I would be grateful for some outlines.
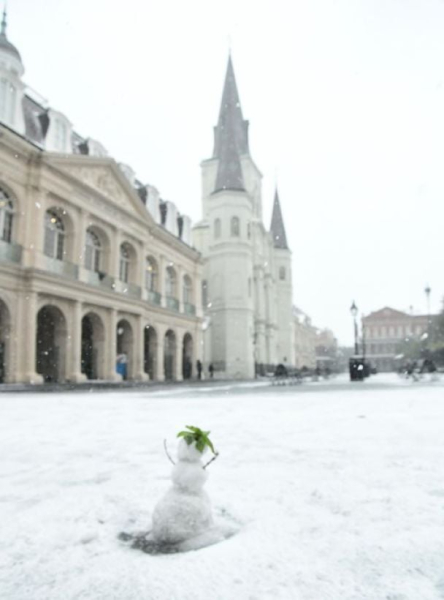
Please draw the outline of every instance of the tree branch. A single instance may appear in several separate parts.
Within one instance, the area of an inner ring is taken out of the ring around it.
[[[176,464],[171,457],[169,453],[167,447],[167,443],[165,438],[164,441],[164,447],[166,455],[171,463],[174,465]]]
[[[219,452],[216,452],[212,459],[206,463],[203,467],[203,469],[206,469],[212,462],[216,460],[219,455]]]

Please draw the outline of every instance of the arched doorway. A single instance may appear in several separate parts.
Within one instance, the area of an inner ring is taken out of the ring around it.
[[[65,318],[60,309],[54,306],[48,305],[39,310],[37,317],[36,363],[36,371],[43,376],[44,382],[58,383],[64,381],[65,377],[66,349],[67,331]]]
[[[175,366],[176,344],[176,336],[172,330],[168,330],[165,335],[164,350],[164,372],[165,380],[173,380],[175,373]]]
[[[131,326],[127,320],[123,319],[118,322],[116,334],[117,334],[116,350],[117,356],[117,363],[116,368],[117,372],[121,374],[123,379],[126,380],[132,378],[133,374],[133,332]]]
[[[190,379],[192,376],[193,354],[193,343],[192,336],[188,333],[183,337],[182,360],[182,371],[183,379]]]
[[[8,367],[10,331],[10,318],[9,311],[5,303],[0,299],[0,383],[6,382],[8,377]]]
[[[104,379],[104,341],[105,343],[104,327],[100,317],[93,313],[89,313],[82,318],[82,335],[81,358],[81,372],[85,374],[88,379]]]
[[[148,325],[144,329],[144,372],[148,374],[150,380],[154,380],[156,378],[157,374],[156,355],[157,357],[157,334],[154,328]]]

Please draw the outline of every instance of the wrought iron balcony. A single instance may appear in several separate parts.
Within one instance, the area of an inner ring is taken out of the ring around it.
[[[179,310],[179,301],[175,298],[170,296],[166,296],[166,306],[167,308],[178,312]]]
[[[184,305],[184,312],[185,314],[194,316],[196,313],[196,309],[195,305],[185,302]]]
[[[147,298],[150,303],[160,306],[161,302],[161,295],[159,292],[152,290],[147,290]]]
[[[46,262],[47,270],[53,273],[67,277],[71,279],[78,279],[78,266],[69,262],[56,259],[50,257],[46,257]]]
[[[0,240],[0,261],[19,263],[21,263],[22,251],[22,246],[13,243],[9,243],[2,240]]]

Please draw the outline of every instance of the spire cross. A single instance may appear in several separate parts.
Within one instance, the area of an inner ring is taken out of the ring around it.
[[[6,3],[5,3],[3,11],[3,15],[1,25],[1,29],[0,33],[6,37],[7,20],[5,19],[7,18]]]

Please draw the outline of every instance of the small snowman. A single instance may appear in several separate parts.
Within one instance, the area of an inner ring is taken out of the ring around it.
[[[193,426],[186,426],[186,430],[178,433],[177,437],[181,438],[177,450],[177,462],[172,471],[172,486],[154,508],[151,535],[154,542],[159,545],[172,546],[183,544],[211,530],[214,526],[209,495],[202,489],[208,478],[206,467],[218,456],[209,437],[209,433]],[[203,464],[202,459],[209,448],[214,456],[207,464]]]

